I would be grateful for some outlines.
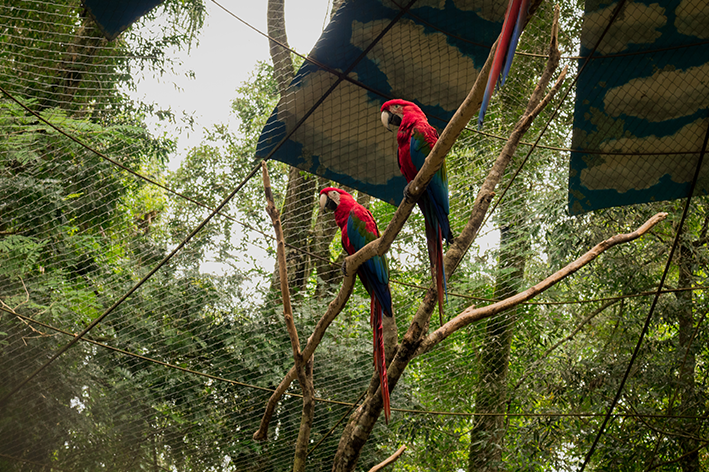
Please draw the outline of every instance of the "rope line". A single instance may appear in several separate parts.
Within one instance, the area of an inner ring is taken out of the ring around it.
[[[430,410],[398,408],[392,408],[392,411],[415,414],[422,414],[442,416],[477,417],[500,416],[537,418],[538,417],[562,417],[585,418],[602,417],[606,413],[564,413],[560,412],[518,413],[472,413]],[[276,390],[229,379],[193,370],[128,351],[84,337],[80,340],[118,353],[162,366],[209,379],[272,393]],[[676,415],[641,413],[614,413],[613,417],[634,418],[661,418],[707,420],[707,416],[693,415]],[[77,335],[24,315],[19,314],[0,306],[0,310],[27,321],[68,336],[76,337]],[[353,403],[315,397],[314,400],[323,403],[352,407],[356,407],[359,400]],[[302,398],[302,394],[291,392],[285,392],[284,395]]]
[[[248,181],[260,168],[260,161],[246,177],[220,204],[217,208],[213,211],[187,236],[167,255],[152,269],[119,299],[110,307],[94,320],[68,343],[61,348],[31,374],[0,399],[0,410],[4,409],[7,405],[8,399],[12,396],[37,375],[75,344],[119,306],[131,295],[137,290],[161,268],[168,262],[211,220],[241,189]]]
[[[671,266],[674,253],[678,245],[683,226],[685,222],[700,173],[709,138],[709,126],[706,132],[693,178],[688,194],[687,200],[679,223],[676,232],[673,244],[667,259],[667,262],[658,287],[657,292],[653,300],[638,340],[626,370],[615,395],[610,405],[591,447],[586,456],[579,472],[584,471],[592,456],[617,403],[637,357],[645,336],[647,332],[658,301],[660,297],[662,288]],[[612,23],[613,19],[619,12],[621,7],[625,0],[620,0],[619,6],[610,22]]]

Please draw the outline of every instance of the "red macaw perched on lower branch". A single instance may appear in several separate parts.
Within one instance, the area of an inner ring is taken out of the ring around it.
[[[358,276],[371,298],[371,310],[370,321],[373,331],[374,364],[379,375],[385,418],[387,424],[390,416],[390,402],[383,337],[382,315],[389,317],[393,316],[392,302],[389,284],[389,270],[385,256],[375,256],[362,263],[358,270]],[[344,249],[350,256],[370,242],[378,238],[380,234],[371,212],[361,205],[347,192],[337,188],[328,187],[320,191],[320,206],[334,211],[335,219],[342,232],[341,242]]]

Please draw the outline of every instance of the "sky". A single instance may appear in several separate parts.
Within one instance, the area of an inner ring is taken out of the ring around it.
[[[267,39],[239,21],[210,0],[205,0],[208,14],[197,46],[188,51],[171,51],[172,56],[178,58],[183,62],[176,75],[170,74],[160,78],[143,76],[138,82],[134,97],[142,100],[155,102],[165,109],[171,108],[178,120],[185,113],[194,115],[196,123],[193,131],[179,130],[175,127],[159,123],[155,119],[149,122],[153,132],[160,134],[164,131],[177,135],[179,151],[170,161],[170,169],[176,169],[186,149],[198,145],[203,135],[202,130],[218,123],[230,122],[230,102],[235,96],[235,89],[248,79],[257,62],[270,60]],[[329,17],[329,0],[285,0],[287,36],[291,47],[300,53],[306,54],[312,49]],[[266,33],[267,0],[220,0],[219,4],[257,29]],[[188,70],[194,72],[194,79],[187,78]]]
[[[230,115],[230,103],[236,95],[235,91],[249,76],[258,61],[270,61],[268,39],[242,23],[218,6],[211,0],[205,0],[208,14],[197,45],[189,51],[170,50],[171,56],[182,61],[182,66],[177,69],[175,74],[167,74],[163,77],[143,76],[137,79],[137,90],[132,96],[145,102],[155,102],[163,109],[171,108],[178,120],[185,113],[193,115],[196,122],[192,131],[186,131],[178,121],[174,126],[154,119],[146,120],[154,135],[160,135],[166,132],[177,140],[178,150],[170,159],[169,170],[176,170],[189,148],[199,145],[204,135],[203,130],[211,128],[215,124],[230,123],[232,130],[236,129],[236,118]],[[286,30],[290,46],[299,53],[308,54],[319,37],[329,16],[330,0],[285,0]],[[219,0],[219,4],[257,29],[265,33],[267,29],[266,22],[267,0]],[[221,275],[233,270],[228,266],[215,261],[212,253],[200,267],[203,272]],[[251,254],[264,269],[271,270],[275,260],[260,247],[253,247]],[[270,281],[253,280],[246,283],[246,290],[259,294],[258,283],[266,284]],[[232,237],[239,238],[243,235],[238,224]],[[156,18],[157,25],[164,20]]]

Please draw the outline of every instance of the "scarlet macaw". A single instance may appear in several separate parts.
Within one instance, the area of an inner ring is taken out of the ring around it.
[[[375,256],[362,263],[358,270],[358,276],[371,298],[371,310],[370,321],[373,331],[373,343],[374,363],[379,376],[386,423],[390,417],[390,401],[383,338],[382,314],[389,317],[393,316],[393,310],[389,282],[389,270],[385,256]],[[351,255],[381,235],[371,212],[361,205],[346,191],[336,188],[328,187],[320,191],[320,206],[334,211],[335,220],[341,231],[341,243],[346,252]]]
[[[482,128],[485,113],[494,90],[496,83],[499,87],[503,86],[508,75],[521,32],[525,22],[529,5],[529,0],[509,0],[502,29],[485,90],[478,118],[478,129]]]
[[[397,126],[398,158],[399,168],[408,182],[412,181],[424,163],[426,158],[438,139],[437,131],[429,124],[425,115],[419,107],[413,103],[399,99],[385,102],[381,108],[381,118],[385,127],[391,131],[390,125]],[[443,315],[443,304],[446,282],[442,245],[443,240],[450,244],[452,237],[448,216],[450,207],[449,203],[448,182],[445,162],[435,174],[424,192],[418,200],[418,205],[424,217],[429,256],[432,271],[437,283],[437,288],[440,314]]]

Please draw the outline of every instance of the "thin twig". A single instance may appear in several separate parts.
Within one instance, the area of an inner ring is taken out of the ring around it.
[[[293,314],[288,284],[284,237],[279,213],[275,205],[266,163],[265,160],[262,164],[262,171],[265,195],[267,202],[266,210],[272,220],[277,242],[277,257],[281,292],[283,303],[284,317],[286,325],[290,338],[295,362],[298,367],[301,360],[300,345],[296,328],[293,319]]]
[[[406,445],[400,447],[397,451],[388,458],[379,464],[371,468],[368,472],[377,472],[383,470],[387,466],[391,464],[397,460],[403,453],[407,449]]]

